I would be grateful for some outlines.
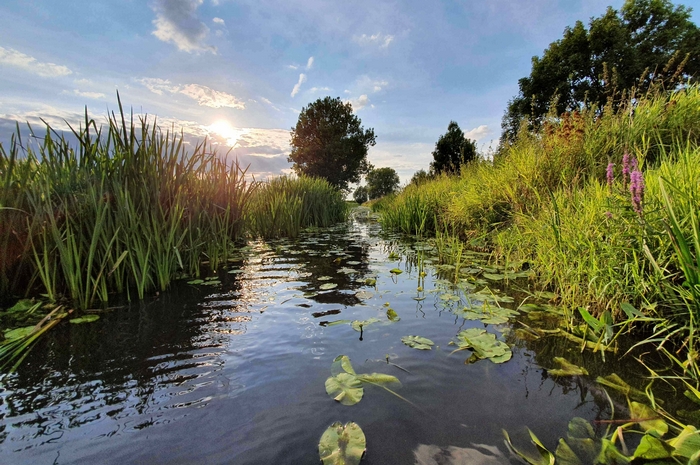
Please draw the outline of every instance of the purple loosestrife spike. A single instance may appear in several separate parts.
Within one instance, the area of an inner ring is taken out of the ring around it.
[[[644,196],[645,185],[644,184],[644,179],[641,171],[635,169],[630,175],[630,184],[629,188],[630,190],[633,207],[636,213],[640,215],[642,214],[642,204]]]
[[[613,187],[612,186],[614,179],[614,163],[610,162],[607,167],[606,171],[606,175],[607,183],[609,187]]]
[[[622,175],[623,185],[626,185],[629,179],[630,173],[630,158],[629,154],[625,152],[623,156],[622,165]]]

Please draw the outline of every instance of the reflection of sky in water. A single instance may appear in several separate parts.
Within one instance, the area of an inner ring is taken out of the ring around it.
[[[428,276],[420,281],[417,258],[424,255],[422,243],[412,249],[389,234],[380,237],[377,223],[363,217],[345,226],[305,235],[298,241],[253,242],[218,276],[221,286],[196,286],[183,283],[152,301],[107,313],[94,325],[62,325],[38,345],[18,374],[8,377],[0,391],[0,462],[7,463],[204,463],[318,463],[316,445],[323,430],[334,421],[357,421],[368,437],[368,463],[434,463],[436,457],[453,457],[447,463],[467,463],[465,457],[489,456],[482,463],[505,463],[492,446],[502,444],[501,428],[517,430],[529,425],[549,445],[554,444],[572,416],[597,417],[607,408],[573,381],[552,382],[533,359],[540,357],[510,335],[508,341],[516,344],[513,360],[500,366],[484,360],[465,367],[466,352],[454,353],[448,344],[461,329],[485,325],[455,316],[455,311],[468,304],[471,287],[456,289],[427,267]],[[401,395],[411,400],[415,406],[369,386],[361,403],[351,407],[335,404],[323,388],[333,359],[342,353],[350,356],[357,371],[390,373],[402,380]],[[402,345],[400,337],[411,334],[428,337],[437,343],[433,351],[417,351]],[[373,318],[381,321],[364,327],[362,337],[347,324],[322,326],[336,320],[367,320]],[[386,317],[387,302],[402,320],[392,324]],[[400,371],[386,363],[386,357],[407,371]],[[459,297],[446,300],[439,297],[447,291]],[[319,289],[326,282],[338,285],[332,290]],[[405,271],[396,277],[388,271],[397,267]],[[365,284],[367,277],[377,279],[376,287]],[[514,309],[517,305],[505,302],[500,305]]]

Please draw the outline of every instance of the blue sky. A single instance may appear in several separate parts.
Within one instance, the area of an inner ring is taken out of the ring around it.
[[[139,113],[157,116],[161,126],[181,128],[191,137],[208,137],[220,146],[220,154],[235,144],[234,152],[259,178],[288,171],[289,129],[296,124],[300,109],[312,101],[328,95],[350,101],[365,127],[374,127],[378,144],[370,150],[369,159],[376,167],[393,166],[405,183],[416,170],[428,167],[435,142],[453,119],[485,151],[500,136],[500,121],[509,99],[517,93],[517,80],[529,74],[531,56],[540,55],[549,43],[560,38],[565,27],[603,13],[608,5],[619,8],[623,0],[484,0],[480,1],[286,0],[95,0],[88,2],[36,0],[0,3],[0,141],[6,143],[15,121],[38,123],[40,116],[61,129],[64,120],[78,124],[85,105],[97,121],[104,121],[108,110],[115,110],[117,89],[124,104]],[[693,20],[698,23],[698,12],[693,11]]]

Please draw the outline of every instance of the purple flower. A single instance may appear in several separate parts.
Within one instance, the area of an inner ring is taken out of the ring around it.
[[[642,214],[642,204],[644,196],[645,187],[644,180],[642,173],[637,167],[630,175],[630,184],[629,188],[631,195],[631,199],[633,207],[636,213],[640,215]]]
[[[629,154],[625,152],[623,156],[622,165],[622,175],[623,185],[626,185],[630,175],[630,156]]]
[[[610,162],[607,167],[606,171],[607,185],[611,187],[613,183],[614,177],[614,163]]]
[[[612,213],[610,211],[606,211],[605,214],[605,215],[608,219],[612,219],[613,217]]]

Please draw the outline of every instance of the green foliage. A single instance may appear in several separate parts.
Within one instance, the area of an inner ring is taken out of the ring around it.
[[[99,127],[86,113],[83,126],[71,129],[79,144],[73,148],[64,137],[47,126],[45,136],[40,138],[29,128],[38,145],[23,145],[18,132],[12,139],[8,150],[0,145],[0,169],[3,179],[0,189],[0,247],[9,259],[0,261],[0,295],[28,292],[27,283],[34,283],[51,301],[66,297],[84,310],[96,301],[107,302],[110,292],[134,292],[141,299],[148,290],[165,289],[177,273],[198,274],[201,261],[207,260],[212,268],[226,261],[236,241],[242,237],[244,210],[257,184],[246,181],[246,171],[235,160],[231,163],[203,144],[195,145],[191,154],[187,154],[182,136],[163,131],[143,117],[137,120],[121,111],[112,114],[106,127]]]
[[[359,464],[366,451],[366,439],[364,434],[360,427],[354,422],[349,422],[343,425],[339,422],[335,422],[324,432],[319,442],[319,455],[324,465],[355,465]]]
[[[324,179],[302,176],[296,177],[280,176],[263,183],[252,197],[246,217],[246,224],[253,235],[266,238],[285,237],[297,237],[302,229],[309,227],[327,227],[337,222],[345,220],[347,213],[347,205],[340,191]]]
[[[353,198],[355,202],[361,205],[369,200],[369,192],[367,187],[365,186],[358,186],[354,192],[353,194]]]
[[[333,186],[341,190],[347,190],[348,184],[358,182],[361,175],[367,172],[370,166],[366,159],[368,148],[375,145],[375,135],[373,129],[364,129],[359,118],[353,113],[351,104],[342,102],[340,98],[327,97],[311,103],[302,109],[296,127],[291,130],[291,143],[292,149],[289,159],[296,173],[325,179]]]
[[[443,173],[459,173],[460,167],[465,164],[476,159],[477,155],[475,142],[466,138],[463,132],[455,121],[451,121],[448,126],[447,132],[439,137],[432,155],[434,160],[431,164],[431,171],[438,174]]]
[[[370,170],[366,177],[367,187],[369,199],[376,199],[393,193],[398,189],[400,181],[398,174],[393,168],[385,167]]]
[[[563,38],[550,44],[541,57],[533,57],[531,75],[519,80],[519,94],[510,102],[502,123],[505,140],[514,140],[523,119],[528,119],[529,127],[538,127],[551,111],[555,116],[587,105],[602,108],[609,103],[617,104],[625,94],[636,93],[644,94],[653,85],[664,85],[668,90],[691,77],[697,78],[700,71],[700,31],[690,19],[690,10],[683,6],[674,6],[669,0],[627,0],[619,12],[610,7],[602,16],[591,19],[587,29],[581,21],[565,29]]]
[[[419,185],[431,179],[431,175],[427,172],[425,170],[421,169],[421,170],[415,172],[412,177],[409,183],[410,184]]]

